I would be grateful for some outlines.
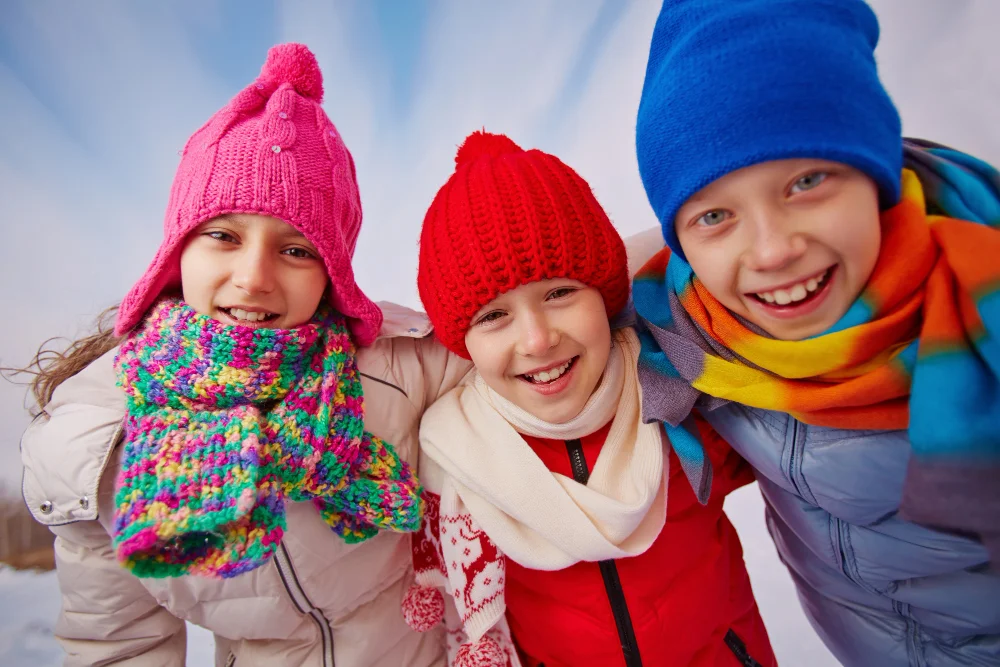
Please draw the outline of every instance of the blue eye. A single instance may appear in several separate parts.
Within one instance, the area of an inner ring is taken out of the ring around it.
[[[695,219],[696,223],[702,226],[715,226],[725,221],[730,216],[729,212],[722,209],[716,209],[707,212]]]
[[[806,191],[813,189],[827,179],[828,173],[819,171],[808,174],[798,179],[792,186],[790,190],[793,194]]]

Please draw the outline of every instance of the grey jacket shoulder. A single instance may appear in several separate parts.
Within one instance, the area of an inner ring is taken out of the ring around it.
[[[21,455],[23,467],[22,494],[29,509],[36,520],[48,526],[97,518],[97,494],[101,477],[121,428],[125,412],[125,395],[117,386],[113,363],[116,348],[96,360],[81,372],[62,383],[55,391],[45,410],[27,428],[21,440]]]

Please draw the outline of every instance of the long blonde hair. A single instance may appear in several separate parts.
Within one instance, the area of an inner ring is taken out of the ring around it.
[[[63,339],[51,338],[43,342],[29,364],[23,368],[0,368],[8,379],[17,375],[27,375],[34,377],[28,382],[35,404],[30,410],[33,417],[43,413],[56,388],[66,380],[80,372],[94,361],[115,347],[123,340],[124,336],[115,336],[113,330],[118,304],[105,310],[98,315],[95,322],[94,333],[72,342],[69,346],[61,350],[51,344]]]

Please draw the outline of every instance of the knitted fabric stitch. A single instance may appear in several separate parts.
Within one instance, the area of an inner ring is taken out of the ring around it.
[[[122,336],[135,326],[164,291],[180,284],[180,254],[189,233],[208,220],[228,214],[259,214],[279,219],[303,234],[317,249],[330,280],[329,303],[336,310],[345,315],[357,346],[368,346],[375,340],[382,323],[382,311],[362,292],[355,279],[351,264],[362,221],[362,209],[353,159],[342,138],[322,108],[323,82],[316,58],[303,44],[287,43],[272,47],[257,79],[239,93],[190,137],[182,152],[165,213],[163,242],[144,274],[121,302],[114,332]]]
[[[912,450],[900,511],[906,519],[981,535],[995,562],[1000,562],[1000,428],[1000,262],[1000,173],[988,164],[947,147],[906,140],[901,203],[881,215],[882,243],[878,261],[862,293],[837,323],[821,335],[794,341],[776,340],[727,310],[708,292],[684,259],[664,248],[636,274],[633,291],[642,345],[639,366],[645,420],[662,421],[692,483],[700,481],[706,458],[679,425],[695,406],[707,411],[729,402],[786,413],[807,424],[848,429],[907,429]]]
[[[310,323],[290,330],[226,326],[175,299],[164,299],[152,308],[145,321],[123,344],[114,363],[126,397],[125,442],[117,489],[113,544],[120,561],[138,576],[160,577],[193,574],[230,577],[262,565],[273,553],[285,530],[284,501],[312,501],[335,533],[351,544],[374,536],[380,528],[410,532],[419,526],[420,490],[410,468],[388,444],[364,430],[363,394],[352,341],[343,316],[324,307]]]
[[[824,159],[849,165],[868,175],[878,186],[885,209],[899,201],[902,163],[901,124],[897,111],[879,79],[873,52],[880,36],[876,14],[861,0],[665,0],[652,35],[646,74],[636,120],[636,146],[638,166],[646,193],[672,252],[684,257],[674,228],[677,211],[696,192],[730,172],[762,162],[796,158]]]
[[[629,285],[625,246],[586,181],[556,157],[535,149],[525,151],[504,135],[476,131],[468,136],[456,154],[456,171],[436,195],[424,219],[420,240],[418,286],[421,300],[442,344],[460,356],[470,358],[463,339],[475,312],[498,296],[525,283],[554,278],[572,278],[600,291],[609,317],[616,315],[627,303]]]

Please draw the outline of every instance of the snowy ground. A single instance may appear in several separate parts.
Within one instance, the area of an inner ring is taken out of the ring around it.
[[[790,578],[778,559],[764,525],[762,500],[755,485],[740,490],[727,500],[727,512],[740,533],[756,596],[780,664],[787,665],[808,664],[812,667],[834,667],[838,664],[821,643],[802,613]],[[59,603],[58,588],[54,573],[34,574],[0,569],[0,661],[0,667],[54,667],[61,664],[61,652],[51,634]],[[211,666],[214,655],[211,634],[200,628],[189,625],[188,664],[192,667]]]

